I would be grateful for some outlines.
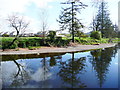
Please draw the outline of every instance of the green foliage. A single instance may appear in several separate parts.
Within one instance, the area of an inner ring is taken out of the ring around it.
[[[29,46],[29,49],[36,49],[41,47],[42,46],[47,46],[62,47],[66,47],[70,42],[71,38],[69,38],[63,37],[65,38],[60,37],[56,37],[55,36],[54,41],[50,41],[52,40],[50,38],[46,38],[45,40],[46,44],[43,44],[43,39],[38,37],[22,37],[20,38],[16,41],[15,42],[10,48],[7,49],[23,48],[28,48]],[[109,39],[110,38],[101,38],[100,40],[89,37],[84,37],[78,38],[80,37],[75,37],[75,42],[80,43],[78,44],[88,45],[100,43],[108,43]],[[1,41],[3,42],[1,43],[0,44],[0,49],[1,49],[8,44],[11,43],[12,39],[13,41],[13,37],[2,37]],[[116,42],[120,41],[120,39],[118,38],[114,38],[113,37],[112,42]]]
[[[77,30],[75,32],[75,37],[80,37],[78,38],[83,37],[88,37],[88,35],[85,35],[84,32]]]
[[[3,34],[2,37],[9,37],[9,35],[7,34]]]
[[[67,37],[71,37],[71,34],[66,34],[65,36]]]
[[[79,39],[79,37],[75,37],[75,41],[80,44],[87,45],[97,44],[102,43],[108,43],[108,40],[110,39],[106,38],[101,38],[101,40],[95,39],[90,37],[82,38]]]
[[[55,46],[60,47],[68,45],[70,41],[69,39],[62,39],[62,37],[53,37],[55,38],[51,40],[51,38],[46,38],[45,40],[46,44],[43,43],[43,39],[42,38],[34,37],[22,37],[20,38],[16,41],[15,41],[13,45],[9,47],[11,48],[8,49],[14,49],[19,47],[20,48],[25,48],[29,47],[30,49],[34,47],[37,48],[35,47],[46,46]],[[2,48],[8,44],[11,43],[11,42],[14,38],[9,37],[9,39],[7,36],[6,38],[2,38],[1,48]]]
[[[99,7],[96,17],[93,19],[92,26],[93,31],[100,31],[102,33],[102,37],[108,38],[112,38],[116,36],[117,34],[116,29],[115,31],[116,27],[115,24],[114,26],[111,20],[109,15],[110,15],[108,10],[107,7],[108,9],[107,4],[105,1],[102,1],[99,5]]]
[[[62,39],[62,37],[57,37],[53,39],[55,40],[53,41],[50,40],[52,39],[47,39],[47,41],[46,41],[50,47],[51,46],[63,47],[68,45],[70,41],[69,39]]]
[[[90,37],[92,37],[92,38],[100,40],[101,38],[101,33],[98,31],[93,31],[92,33],[91,31]]]
[[[59,19],[56,21],[58,21],[60,25],[60,29],[63,30],[64,30],[68,29],[73,38],[72,39],[73,43],[74,41],[74,33],[80,29],[81,28],[83,28],[83,26],[80,20],[77,16],[79,13],[80,15],[80,11],[81,9],[86,7],[88,5],[83,4],[82,2],[78,0],[74,0],[74,2],[72,3],[68,1],[67,4],[68,2],[72,4],[72,6],[66,8],[62,8],[61,14],[59,15]]]
[[[74,22],[73,22],[74,26],[73,26],[76,31],[77,29],[81,28],[81,24],[82,25],[80,21],[80,19],[78,19],[77,14],[80,14],[80,11],[81,9],[86,7],[86,5],[79,1],[75,1],[74,6],[73,4],[73,9],[71,6],[66,8],[62,8],[61,14],[59,15],[59,19],[57,21],[59,22],[61,30],[66,30],[64,29],[72,30],[71,27],[72,29],[71,21],[72,23],[72,19]],[[74,20],[73,20],[72,15],[74,16]],[[72,8],[74,12],[72,13]]]
[[[0,45],[0,49],[2,49],[2,45]]]
[[[49,31],[48,37],[53,41],[56,35],[56,31]]]
[[[42,42],[44,41],[40,38],[36,37],[22,37],[20,38],[16,41],[14,42],[12,46],[9,47],[9,49],[14,49],[20,47],[21,48],[25,48],[31,46],[40,46],[44,44]],[[11,43],[14,38],[15,37],[4,37],[6,38],[2,38],[2,43],[1,44],[2,48],[5,47],[6,47],[6,45]]]
[[[35,48],[31,46],[28,46],[28,49],[31,50],[35,50]]]

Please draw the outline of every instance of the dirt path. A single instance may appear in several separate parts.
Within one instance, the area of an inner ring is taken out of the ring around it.
[[[0,55],[5,55],[20,54],[32,54],[47,53],[57,53],[70,52],[74,52],[87,50],[94,49],[106,48],[115,46],[117,44],[113,43],[109,43],[111,44],[106,44],[92,45],[79,45],[73,46],[75,47],[70,46],[66,48],[62,48],[50,47],[43,47],[36,50],[21,49],[18,51],[11,50],[7,50],[2,52],[3,51],[0,51]]]

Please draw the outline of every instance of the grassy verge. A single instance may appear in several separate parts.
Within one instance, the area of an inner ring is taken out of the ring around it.
[[[31,50],[39,48],[42,46],[52,46],[63,47],[68,45],[71,41],[71,37],[67,38],[63,37],[65,38],[56,38],[52,40],[49,39],[51,38],[45,38],[44,42],[43,39],[40,37],[20,37],[19,39],[15,41],[15,43],[8,49],[23,48],[27,48]],[[82,38],[76,37],[75,38],[75,42],[79,44],[85,45],[89,45],[101,43],[109,43],[109,39],[107,38],[103,38],[100,40],[94,39],[90,37],[84,37],[86,38],[80,37]],[[0,39],[2,43],[0,43],[0,48],[2,48],[10,43],[15,38],[13,37],[0,37]],[[115,43],[120,42],[120,38],[115,38],[111,39],[113,43]]]

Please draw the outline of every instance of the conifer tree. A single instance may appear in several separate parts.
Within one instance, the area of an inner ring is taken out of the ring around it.
[[[74,35],[75,31],[81,29],[79,28],[83,27],[82,22],[81,24],[80,19],[78,19],[77,15],[81,13],[80,12],[81,9],[86,7],[88,5],[86,5],[81,2],[79,1],[81,0],[70,0],[64,3],[61,4],[71,4],[71,6],[66,8],[62,8],[61,14],[59,16],[59,20],[56,21],[58,21],[60,25],[60,29],[63,30],[64,30],[68,29],[69,31],[72,35],[72,42],[74,42]]]
[[[109,15],[110,15],[108,10],[107,7],[108,9],[107,4],[105,1],[102,1],[99,5],[99,9],[96,16],[93,20],[93,24],[94,26],[93,27],[95,31],[100,31],[102,33],[102,37],[111,38],[114,33],[114,26],[111,20]]]

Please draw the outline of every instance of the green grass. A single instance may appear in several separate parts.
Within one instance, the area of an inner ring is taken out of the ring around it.
[[[116,42],[120,42],[120,38],[115,38],[114,37],[113,42],[118,43]]]
[[[89,45],[93,44],[102,43],[108,43],[108,39],[104,38],[103,38],[100,40],[94,39],[90,37],[82,38],[79,39],[78,37],[75,37],[75,41],[79,42],[81,44]]]

